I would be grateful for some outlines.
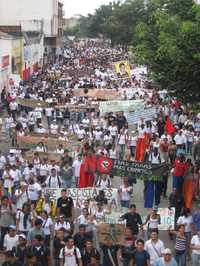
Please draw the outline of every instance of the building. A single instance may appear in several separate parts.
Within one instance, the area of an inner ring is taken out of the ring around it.
[[[63,7],[63,5],[60,1],[56,0],[14,0],[16,1],[10,0],[0,0],[0,25],[5,26],[22,26],[22,32],[26,31],[27,32],[33,32],[38,26],[41,21],[43,29],[42,29],[44,36],[44,45],[47,51],[55,51],[59,44],[59,38],[62,34]]]
[[[6,90],[10,89],[9,88],[9,80],[11,73],[12,55],[12,37],[5,33],[1,32],[0,33],[0,93],[5,86]]]
[[[28,80],[33,72],[36,71],[39,66],[42,66],[43,62],[44,48],[44,43],[42,29],[42,22],[37,21],[39,28],[32,29],[32,31],[22,31],[22,26],[0,26],[0,31],[7,33],[13,38],[12,44],[12,48],[11,57],[12,58],[11,65],[11,74],[19,75],[22,80]],[[27,26],[25,22],[23,22],[23,26],[24,30],[28,30],[26,28]],[[36,22],[33,23],[36,24]]]

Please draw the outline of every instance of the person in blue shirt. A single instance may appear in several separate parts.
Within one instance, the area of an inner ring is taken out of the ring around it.
[[[197,209],[193,212],[192,219],[193,217],[194,228],[195,232],[198,232],[200,229],[200,205],[199,203]]]
[[[173,258],[171,250],[168,248],[167,248],[163,251],[162,255],[164,256],[160,258],[155,262],[154,266],[178,266],[178,265],[175,259]]]
[[[136,242],[136,249],[133,254],[133,259],[135,264],[133,265],[140,266],[150,266],[150,257],[149,253],[145,250],[144,249],[144,241],[142,239],[138,239]]]

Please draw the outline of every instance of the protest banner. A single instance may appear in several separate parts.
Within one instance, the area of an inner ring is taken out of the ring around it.
[[[107,245],[111,244],[114,245],[123,245],[125,240],[125,225],[119,224],[107,224],[104,223],[97,225],[97,235],[99,243]]]
[[[137,124],[143,117],[144,121],[144,122],[149,121],[150,121],[155,117],[156,113],[156,109],[157,108],[154,107],[146,109],[133,112],[129,112],[126,116],[128,124],[131,125]]]
[[[75,207],[78,204],[76,203],[83,204],[81,203],[88,199],[93,200],[99,195],[99,191],[102,190],[102,189],[95,187],[91,188],[81,188],[83,189],[75,188],[71,188],[67,189],[68,195],[70,197],[73,199]],[[105,197],[107,198],[110,203],[112,202],[116,204],[117,206],[118,202],[118,190],[114,188],[110,188],[106,189],[103,189],[105,193]],[[62,188],[45,188],[44,191],[45,194],[49,194],[51,198],[57,200],[61,195]]]
[[[62,144],[64,149],[65,148],[72,149],[72,147],[77,146],[77,145],[76,141],[68,141],[68,142],[57,139],[59,138],[54,138],[47,136],[49,135],[45,136],[40,134],[36,135],[31,135],[21,136],[17,136],[17,142],[20,148],[27,149],[35,148],[38,144],[38,143],[42,142],[49,150],[54,150],[59,146],[57,145]]]
[[[43,101],[36,100],[34,99],[18,98],[16,100],[19,105],[27,107],[34,108],[38,107],[45,108],[48,106],[47,102]]]
[[[117,79],[126,79],[131,77],[131,73],[129,61],[119,61],[114,63],[115,74]]]
[[[101,174],[111,174],[114,176],[127,176],[134,177],[138,179],[146,179],[154,181],[162,181],[162,173],[164,165],[165,164],[156,165],[152,165],[148,163],[144,163],[128,161],[120,160],[113,160],[107,157],[101,156],[100,155],[97,159],[97,172]]]
[[[40,158],[40,159],[44,160],[42,159],[47,159],[48,163],[49,162],[53,160],[57,162],[57,163],[61,163],[60,162],[62,155],[51,152],[37,152]],[[28,151],[30,152],[26,152],[26,158],[28,161],[32,161],[34,156],[35,151]]]
[[[17,98],[17,102],[19,105],[27,107],[32,108],[40,107],[44,109],[45,108],[49,105],[47,104],[51,104],[57,109],[66,109],[66,108],[70,110],[75,112],[82,111],[90,109],[98,109],[98,103],[94,102],[95,103],[82,104],[72,104],[68,103],[64,104],[59,104],[56,102],[48,103],[44,101],[34,100],[36,99],[31,99]]]
[[[174,229],[175,225],[175,208],[158,208],[158,214],[160,215],[161,221],[159,225],[158,224],[158,229],[161,230],[168,230],[170,227],[170,229]],[[147,216],[142,216],[143,223],[144,221],[145,223],[146,217]],[[147,230],[147,224],[144,228],[144,230]]]
[[[114,112],[118,112],[122,111],[127,112],[131,111],[140,110],[144,109],[144,101],[142,100],[126,100],[124,101],[112,101],[100,102],[99,104],[99,108],[101,113]]]
[[[120,93],[114,90],[110,89],[87,89],[89,90],[82,89],[78,89],[74,91],[74,95],[78,97],[88,97],[94,99],[108,100],[112,100],[121,99]]]

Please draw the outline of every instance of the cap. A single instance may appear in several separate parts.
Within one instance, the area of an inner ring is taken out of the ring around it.
[[[20,186],[28,186],[28,184],[27,183],[22,181],[21,183],[20,181]]]
[[[10,224],[9,229],[16,230],[16,226],[15,225],[11,225]]]
[[[24,234],[20,234],[19,237],[24,238],[22,239],[26,240],[26,236]]]
[[[154,211],[158,211],[158,207],[156,206],[154,206],[152,210]]]
[[[172,252],[169,248],[167,248],[161,253],[164,254],[170,254],[171,256]]]

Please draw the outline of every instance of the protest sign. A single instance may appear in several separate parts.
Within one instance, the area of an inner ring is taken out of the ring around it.
[[[158,208],[158,214],[160,214],[161,221],[159,225],[158,224],[158,229],[161,230],[168,230],[170,227],[170,229],[174,229],[175,223],[175,208]],[[146,219],[146,216],[143,216],[142,219],[144,223]],[[147,226],[145,226],[144,229],[147,230]]]
[[[128,124],[131,125],[137,124],[143,117],[144,121],[149,121],[153,119],[155,117],[156,113],[156,109],[157,108],[154,107],[146,109],[133,112],[129,112],[126,116]]]
[[[77,112],[79,111],[83,111],[89,109],[97,109],[98,107],[98,103],[88,103],[87,105],[85,104],[72,104],[68,103],[64,104],[59,104],[56,102],[52,102],[51,104],[57,109],[64,109],[68,108],[71,111]],[[49,103],[46,102],[33,99],[31,99],[17,98],[17,102],[19,105],[31,108],[35,109],[33,108],[39,107],[43,108],[43,109],[47,107]]]
[[[99,194],[99,191],[102,190],[102,189],[94,187],[95,188],[83,188],[81,189],[77,188],[73,188],[67,189],[68,193],[68,196],[72,198],[76,207],[77,203],[81,204],[83,204],[81,203],[88,199],[94,200]],[[109,188],[107,189],[103,189],[105,193],[105,196],[108,200],[108,202],[114,202],[117,206],[118,200],[118,190],[114,188]],[[62,188],[45,188],[44,192],[46,195],[46,193],[50,195],[50,197],[57,200],[61,195],[61,192]]]
[[[99,243],[107,245],[109,244],[116,245],[123,245],[125,240],[125,225],[119,224],[106,224],[102,223],[97,226],[97,235],[99,242]]]
[[[99,104],[99,108],[101,113],[114,112],[118,112],[122,111],[127,112],[131,111],[140,110],[144,109],[144,101],[142,100],[126,100],[124,101],[112,101],[100,102]]]
[[[118,79],[126,79],[131,77],[131,73],[129,61],[117,61],[119,62],[115,62],[114,65],[115,72],[117,80]]]
[[[154,181],[162,181],[162,173],[164,165],[165,164],[156,165],[152,165],[148,163],[144,163],[128,161],[120,160],[113,160],[107,157],[101,156],[100,155],[97,159],[97,171],[101,174],[111,174],[114,176],[127,176],[134,177],[140,179],[146,179]]]

